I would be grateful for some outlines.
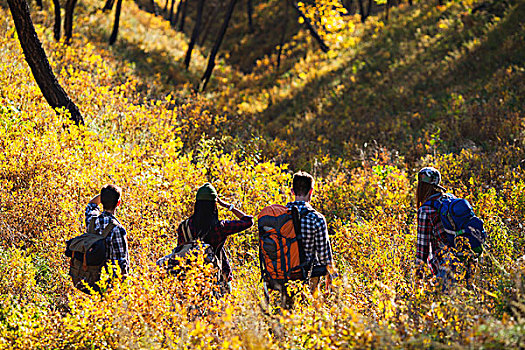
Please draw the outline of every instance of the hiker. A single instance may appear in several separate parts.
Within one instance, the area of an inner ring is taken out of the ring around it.
[[[437,169],[430,167],[425,167],[419,171],[416,198],[418,211],[417,214],[417,248],[416,253],[417,275],[421,277],[423,267],[426,265],[430,267],[432,273],[440,279],[444,289],[454,282],[454,273],[457,261],[449,249],[447,242],[447,235],[438,211],[430,204],[429,200],[438,199],[444,195],[445,189],[440,185],[441,179],[441,174]]]
[[[430,167],[425,167],[419,171],[418,178],[417,195],[416,193],[418,211],[417,218],[418,223],[417,232],[417,248],[416,253],[417,275],[421,277],[423,267],[428,264],[433,274],[439,278],[443,291],[455,283],[457,269],[461,264],[465,269],[465,280],[468,288],[470,285],[470,279],[472,271],[477,259],[483,251],[483,244],[486,238],[486,233],[483,227],[483,221],[476,216],[471,205],[464,199],[457,198],[451,194],[445,193],[445,189],[440,185],[441,175],[437,169]]]
[[[128,245],[126,231],[115,216],[116,208],[121,204],[121,188],[112,184],[108,184],[101,189],[100,193],[91,199],[86,208],[85,213],[86,233],[69,241],[67,246],[66,255],[71,257],[70,275],[76,288],[88,293],[90,291],[86,289],[83,282],[96,291],[100,291],[96,282],[100,280],[101,269],[109,263],[119,266],[123,277],[127,276],[129,272],[129,266]],[[98,263],[90,264],[89,259],[99,259]],[[100,235],[105,236],[105,239],[98,239],[95,235]],[[103,211],[100,213],[99,204],[103,205]],[[101,252],[102,257],[97,257],[97,252]],[[99,240],[95,242],[93,239],[88,237],[94,237]],[[101,246],[96,244],[101,242]]]
[[[178,239],[178,247],[193,239],[201,239],[204,243],[208,244],[212,247],[217,258],[221,271],[221,282],[224,286],[226,292],[231,292],[232,271],[224,246],[228,236],[248,229],[254,224],[253,216],[247,215],[232,204],[226,202],[220,199],[214,187],[210,183],[206,183],[197,190],[193,215],[179,224],[177,231]],[[233,213],[239,220],[219,220],[217,204]],[[189,229],[190,232],[185,232],[185,228]]]
[[[277,290],[280,294],[282,308],[290,309],[293,305],[294,294],[289,292],[286,285],[288,281],[308,281],[313,294],[317,291],[320,277],[326,275],[326,286],[329,287],[331,280],[336,274],[333,265],[332,251],[325,218],[309,204],[313,192],[314,178],[306,172],[299,172],[293,175],[292,193],[295,197],[295,201],[289,203],[285,206],[278,204],[272,204],[262,209],[258,217],[259,241],[259,254],[261,273],[266,301],[270,301],[269,290]]]
[[[292,186],[292,194],[295,196],[294,201],[287,204],[288,209],[295,205],[301,212],[308,211],[305,215],[300,218],[300,227],[306,261],[308,268],[310,286],[312,293],[316,291],[319,283],[320,277],[326,276],[326,287],[330,285],[333,277],[337,275],[333,261],[333,257],[331,245],[328,233],[326,220],[324,216],[315,210],[310,204],[314,188],[314,179],[308,172],[300,171],[293,175]]]

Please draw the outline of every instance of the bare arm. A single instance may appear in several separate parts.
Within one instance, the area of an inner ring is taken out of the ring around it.
[[[97,205],[101,204],[100,194],[97,194],[96,196],[92,198],[89,202],[91,204],[97,204]]]
[[[236,208],[231,204],[223,201],[222,199],[218,198],[217,199],[218,204],[227,209],[231,209],[229,208],[232,207],[232,213],[239,219],[240,219],[245,216],[247,216],[247,214]]]

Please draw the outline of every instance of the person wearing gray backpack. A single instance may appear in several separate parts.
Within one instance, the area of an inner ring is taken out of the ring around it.
[[[119,267],[124,278],[129,272],[129,261],[127,235],[125,229],[115,216],[116,208],[121,204],[121,188],[112,184],[108,184],[101,189],[100,193],[90,200],[85,211],[86,233],[67,241],[66,256],[71,257],[70,272],[74,286],[83,292],[100,291],[97,283],[100,279],[102,268],[111,263]],[[99,204],[103,205],[103,212],[100,211]]]

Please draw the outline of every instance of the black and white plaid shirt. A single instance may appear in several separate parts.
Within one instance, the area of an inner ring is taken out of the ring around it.
[[[303,238],[303,244],[307,261],[312,262],[314,267],[319,265],[324,266],[331,264],[333,259],[331,246],[328,233],[325,217],[314,209],[310,204],[303,201],[295,201],[287,204],[287,207],[296,206],[300,212],[307,209],[308,213],[301,219],[301,230]]]
[[[86,230],[90,223],[93,218],[97,218],[94,226],[95,232],[101,233],[108,224],[112,221],[116,224],[115,226],[106,238],[106,260],[114,263],[118,263],[123,274],[129,274],[129,268],[128,243],[127,241],[126,230],[114,216],[106,211],[101,213],[97,204],[89,203],[86,208],[85,213]]]

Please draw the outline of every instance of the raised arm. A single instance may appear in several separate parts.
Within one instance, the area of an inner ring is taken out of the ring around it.
[[[100,200],[100,195],[98,194],[90,200],[86,207],[85,214],[85,218],[86,230],[92,218],[96,216],[100,215],[100,209],[98,205],[101,203]]]
[[[89,204],[94,204],[98,205],[101,204],[100,194],[97,194],[96,196],[92,198],[89,202]]]
[[[234,215],[239,219],[240,219],[248,215],[243,212],[237,208],[232,204],[228,203],[224,201],[220,198],[217,198],[217,203],[223,207],[229,210],[231,210]]]

